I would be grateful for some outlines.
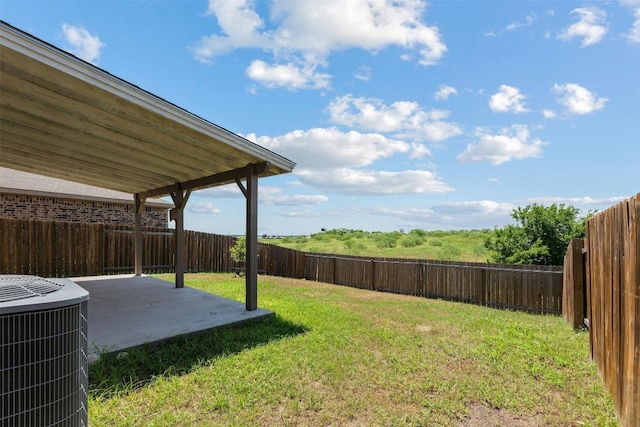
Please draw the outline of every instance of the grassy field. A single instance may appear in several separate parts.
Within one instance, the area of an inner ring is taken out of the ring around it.
[[[405,235],[398,232],[386,233],[373,233],[351,230],[330,230],[326,232],[314,234],[310,236],[287,237],[279,239],[263,239],[259,241],[302,251],[310,252],[395,258],[416,258],[440,260],[486,262],[489,254],[484,246],[484,238],[491,230],[424,231],[420,230],[413,230]]]
[[[477,306],[374,292],[314,282],[263,276],[259,281],[259,305],[276,313],[272,319],[239,327],[222,329],[160,345],[143,347],[119,356],[107,355],[90,367],[90,390],[89,413],[91,426],[239,426],[256,425],[305,426],[335,425],[344,426],[617,426],[611,402],[589,357],[588,334],[574,331],[561,318],[495,310]],[[186,285],[244,302],[244,281],[227,274],[187,274]],[[172,281],[172,274],[160,277]]]

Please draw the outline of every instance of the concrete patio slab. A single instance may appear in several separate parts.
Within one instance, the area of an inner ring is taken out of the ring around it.
[[[97,360],[102,352],[120,351],[147,343],[157,342],[178,336],[270,317],[274,313],[267,310],[246,311],[245,304],[188,287],[178,288],[172,283],[148,276],[116,275],[112,276],[86,277],[70,278],[89,293],[88,312],[88,341],[90,362]]]

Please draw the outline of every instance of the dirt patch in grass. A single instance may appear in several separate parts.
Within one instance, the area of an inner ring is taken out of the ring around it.
[[[543,425],[540,414],[533,416],[522,416],[514,414],[504,409],[492,408],[483,403],[476,403],[469,406],[469,415],[458,423],[458,427],[537,427]]]

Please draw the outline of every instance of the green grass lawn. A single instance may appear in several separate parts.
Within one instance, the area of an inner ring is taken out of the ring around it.
[[[89,417],[91,426],[250,426],[257,425],[310,426],[328,425],[349,426],[489,426],[490,422],[466,423],[478,407],[503,420],[516,420],[532,426],[618,426],[612,404],[589,357],[588,333],[574,331],[561,318],[495,310],[477,306],[367,291],[308,281],[262,276],[259,281],[259,306],[276,312],[274,318],[240,327],[228,328],[129,351],[121,356],[107,355],[90,367]],[[185,285],[244,302],[244,281],[227,274],[194,274],[185,276]],[[161,279],[172,280],[172,275],[162,275]]]
[[[331,230],[325,233],[318,233],[311,236],[286,237],[281,239],[260,239],[261,242],[267,243],[307,252],[379,257],[392,258],[412,258],[455,261],[486,262],[489,255],[487,250],[484,246],[484,238],[491,232],[488,230],[426,231],[418,230],[402,235],[398,232],[392,233],[372,233],[350,230]]]

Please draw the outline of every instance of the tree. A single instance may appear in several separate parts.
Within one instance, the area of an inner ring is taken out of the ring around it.
[[[561,265],[568,246],[572,239],[585,236],[585,220],[594,213],[590,211],[586,217],[580,218],[578,209],[572,206],[566,206],[562,204],[554,204],[547,206],[533,203],[523,208],[519,207],[513,210],[511,216],[518,224],[495,229],[485,239],[485,247],[491,252],[489,261],[498,263],[521,264]]]
[[[236,241],[235,245],[230,249],[231,257],[233,261],[240,264],[244,267],[244,264],[246,260],[246,237],[239,237]]]

